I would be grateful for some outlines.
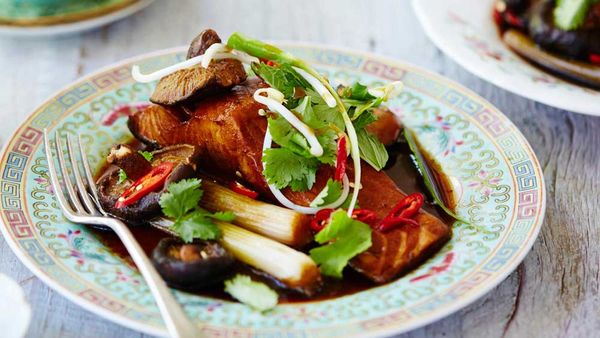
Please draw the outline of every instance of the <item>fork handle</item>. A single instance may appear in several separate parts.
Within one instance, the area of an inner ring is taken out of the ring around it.
[[[156,270],[152,263],[127,226],[122,222],[116,219],[110,219],[110,226],[120,238],[134,262],[144,278],[149,288],[153,295],[169,333],[169,337],[185,338],[200,337],[198,327],[190,321],[180,305],[176,300],[168,287]]]

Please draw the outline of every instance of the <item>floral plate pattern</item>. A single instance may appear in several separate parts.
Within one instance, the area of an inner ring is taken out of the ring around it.
[[[511,51],[501,40],[497,28],[492,19],[492,10],[496,0],[412,0],[413,7],[427,35],[442,51],[467,70],[479,77],[515,94],[559,108],[585,114],[600,116],[600,91],[590,89],[570,83],[549,74],[532,65]]]
[[[389,105],[403,122],[415,131],[427,150],[435,155],[446,172],[452,175],[459,191],[457,213],[471,224],[456,222],[453,228],[453,238],[437,254],[411,273],[392,283],[332,300],[280,305],[269,313],[261,314],[239,304],[175,291],[176,296],[191,317],[197,321],[206,335],[224,337],[331,337],[374,336],[404,332],[429,323],[460,309],[484,294],[503,280],[522,260],[531,247],[540,229],[545,211],[545,188],[540,166],[528,143],[513,124],[489,103],[470,91],[446,79],[413,66],[365,53],[314,45],[289,43],[283,45],[287,50],[309,61],[336,83],[347,83],[358,80],[369,85],[398,79],[405,83],[405,91]],[[160,68],[182,59],[185,51],[181,48],[153,53],[128,60],[86,77],[62,90],[33,112],[7,143],[0,159],[0,202],[1,230],[6,240],[22,262],[47,284],[82,307],[123,325],[156,335],[165,335],[166,331],[148,288],[135,268],[111,252],[84,226],[67,222],[59,210],[49,182],[41,137],[43,129],[69,134],[82,133],[92,165],[96,165],[112,144],[130,137],[123,117],[107,116],[115,104],[147,100],[155,85],[134,83],[130,75],[130,66],[140,63],[144,71]]]

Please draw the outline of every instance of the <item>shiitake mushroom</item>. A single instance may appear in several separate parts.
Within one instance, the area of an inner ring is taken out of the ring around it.
[[[180,238],[166,238],[161,240],[152,253],[152,261],[158,272],[169,285],[175,288],[189,290],[199,289],[219,282],[226,278],[229,274],[235,258],[223,247],[218,242],[197,240],[191,243],[184,243]]]
[[[159,203],[160,196],[169,184],[187,178],[195,176],[199,155],[196,147],[184,144],[168,147],[152,152],[153,157],[150,163],[135,150],[127,145],[120,144],[113,147],[107,159],[113,163],[97,181],[97,188],[99,201],[104,210],[114,216],[125,221],[130,224],[135,225],[146,223],[147,220],[160,214],[161,210]],[[130,185],[138,178],[142,176],[153,167],[157,166],[164,162],[170,162],[175,164],[162,189],[149,193],[133,204],[120,208],[115,207],[117,200]],[[119,182],[119,170],[124,169],[128,177],[125,182]],[[147,168],[145,173],[141,168]]]
[[[199,55],[203,55],[210,46],[216,43],[220,43],[222,42],[220,38],[216,32],[212,29],[205,29],[199,34],[194,38],[190,44],[187,54],[187,59],[195,57]]]
[[[245,81],[248,76],[240,61],[233,59],[214,60],[206,69],[200,65],[183,69],[162,78],[158,83],[149,101],[157,104],[170,106],[182,104],[187,104],[197,99],[232,88],[232,87]],[[212,45],[216,43],[220,43],[221,39],[215,31],[211,29],[207,29],[200,33],[191,43],[188,52],[188,58],[194,57],[203,54]]]

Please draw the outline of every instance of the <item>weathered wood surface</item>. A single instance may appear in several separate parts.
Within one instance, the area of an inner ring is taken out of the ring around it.
[[[0,139],[4,141],[31,110],[54,92],[82,75],[124,58],[159,49],[186,44],[202,27],[213,27],[225,37],[236,30],[264,39],[301,40],[330,44],[377,52],[425,67],[455,80],[485,97],[511,118],[531,143],[543,167],[548,191],[548,205],[545,223],[539,238],[524,263],[499,286],[478,301],[459,312],[424,328],[408,333],[406,337],[591,337],[600,335],[600,198],[600,119],[559,110],[521,98],[480,80],[443,55],[427,38],[416,20],[407,0],[371,1],[321,1],[283,1],[279,0],[221,1],[172,0],[158,2],[130,18],[96,31],[67,37],[34,39],[0,39]],[[48,288],[21,264],[4,241],[0,239],[0,271],[18,280],[25,290],[33,309],[33,318],[29,332],[29,337],[137,337],[143,335],[107,321],[78,307]]]

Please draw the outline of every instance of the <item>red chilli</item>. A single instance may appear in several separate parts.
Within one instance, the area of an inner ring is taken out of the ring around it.
[[[155,167],[148,173],[135,182],[127,189],[123,193],[118,199],[114,206],[117,208],[122,208],[130,205],[136,202],[148,194],[157,190],[163,186],[167,178],[172,171],[174,166],[174,164],[170,162],[164,162]]]
[[[317,212],[312,220],[311,219],[310,227],[314,232],[319,232],[325,228],[329,222],[334,209],[322,209]],[[367,224],[371,226],[375,225],[378,219],[376,214],[372,211],[367,209],[357,209],[353,211],[353,212],[351,217],[356,220]]]
[[[347,143],[346,136],[344,135],[338,139],[337,146],[336,168],[334,176],[334,180],[340,182],[342,181],[346,171],[348,154],[347,149]]]
[[[403,224],[410,224],[418,227],[418,223],[412,218],[417,215],[424,202],[424,196],[419,193],[414,193],[407,196],[399,202],[381,222],[377,229],[384,232],[394,229]]]
[[[248,197],[252,199],[256,199],[259,195],[259,193],[255,191],[248,188],[237,181],[231,181],[228,186],[231,190],[237,193]]]

